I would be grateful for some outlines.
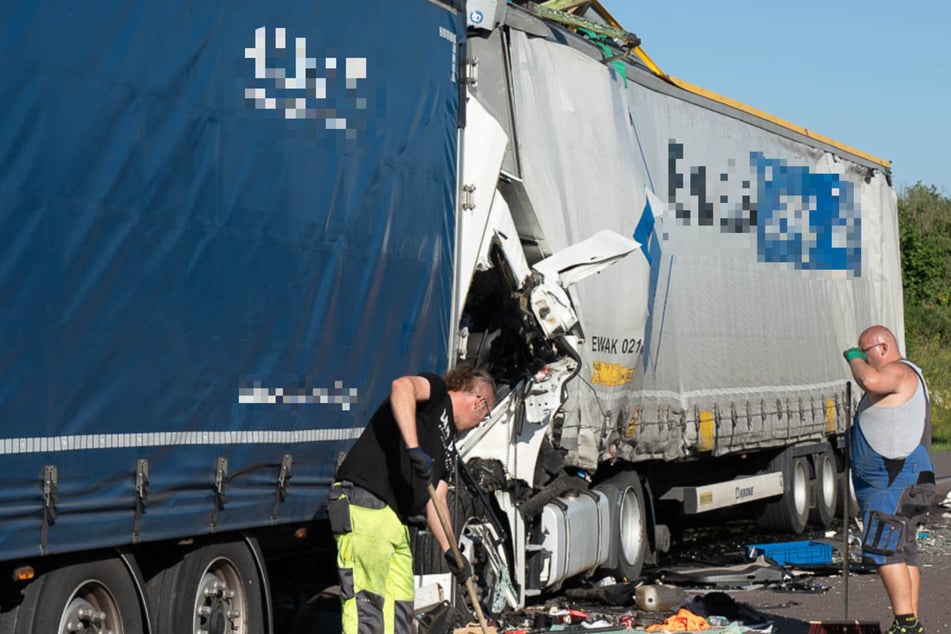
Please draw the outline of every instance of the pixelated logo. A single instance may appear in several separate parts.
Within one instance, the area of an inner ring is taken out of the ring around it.
[[[472,10],[469,15],[469,21],[473,24],[480,24],[484,21],[484,16],[482,12],[478,10]]]
[[[258,380],[244,382],[239,386],[238,395],[238,403],[245,404],[289,405],[304,404],[338,405],[342,411],[350,411],[351,406],[359,402],[359,389],[345,387],[343,381],[334,381],[334,388],[305,387],[301,384],[286,386],[265,386]]]
[[[722,234],[755,234],[758,262],[786,264],[797,270],[842,271],[857,277],[861,276],[861,220],[854,185],[838,174],[812,172],[809,167],[790,165],[783,159],[768,158],[761,152],[750,152],[748,166],[731,159],[717,177],[708,178],[708,165],[689,166],[689,172],[680,165],[685,156],[684,145],[671,138],[668,145],[668,202],[673,207],[676,222],[682,226],[717,227]]]
[[[788,165],[781,159],[768,159],[761,153],[751,153],[751,165],[757,176],[758,221],[757,240],[759,260],[766,262],[788,263],[801,270],[832,270],[851,271],[857,278],[861,272],[861,232],[860,221],[853,204],[853,185],[836,174],[811,172],[808,168]]]
[[[254,75],[252,85],[245,88],[245,99],[256,109],[273,111],[285,119],[322,120],[326,130],[339,131],[349,138],[356,138],[358,131],[366,127],[367,99],[365,85],[367,78],[367,61],[366,57],[309,56],[307,37],[294,37],[292,47],[288,46],[288,30],[284,27],[267,28],[262,26],[254,30],[254,46],[245,49],[245,58],[253,61]]]

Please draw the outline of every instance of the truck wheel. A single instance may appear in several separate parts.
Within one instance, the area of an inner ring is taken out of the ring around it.
[[[815,505],[810,514],[810,518],[813,523],[823,528],[831,527],[835,519],[840,486],[837,474],[835,457],[830,446],[826,446],[822,453],[815,456],[815,478],[813,486]]]
[[[144,631],[141,608],[133,579],[123,563],[117,557],[106,560],[75,564],[51,570],[32,582],[25,590],[24,599],[17,612],[16,634],[31,634],[39,632],[61,634],[80,632],[111,632],[115,634],[140,634]]]
[[[851,479],[851,474],[849,470],[845,470],[839,477],[846,479],[848,487],[848,519],[858,517],[859,513],[858,501],[856,497],[853,483]],[[837,498],[836,511],[836,516],[840,517],[844,517],[843,508],[843,497],[841,494],[841,489],[839,489],[840,493]],[[838,486],[842,488],[843,484],[840,480]]]
[[[607,481],[603,490],[609,498],[614,541],[616,558],[612,563],[612,571],[621,577],[631,581],[637,580],[640,576],[644,563],[648,546],[647,533],[647,514],[642,486],[638,475],[634,472],[626,472],[617,475]]]
[[[250,550],[241,541],[206,545],[188,553],[179,561],[150,580],[148,584],[153,609],[154,631],[158,634],[263,634],[262,593],[260,577]]]
[[[786,449],[770,463],[770,471],[782,470],[784,483],[784,494],[779,498],[766,502],[757,521],[759,528],[770,531],[790,532],[799,535],[805,530],[809,516],[809,467],[805,457],[793,457],[790,451]]]
[[[0,611],[0,634],[14,634],[16,621],[18,612],[18,607],[13,607],[5,611]]]

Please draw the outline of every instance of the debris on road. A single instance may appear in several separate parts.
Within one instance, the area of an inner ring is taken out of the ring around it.
[[[770,536],[751,534],[747,526],[729,526],[718,529],[705,528],[686,532],[669,555],[670,563],[647,571],[645,583],[619,583],[607,578],[564,589],[560,596],[547,599],[544,603],[501,615],[493,624],[500,634],[586,633],[703,631],[716,634],[765,633],[773,634],[838,632],[871,633],[872,623],[853,623],[855,630],[843,630],[840,623],[803,621],[774,613],[801,605],[788,595],[822,594],[829,590],[829,579],[842,577],[842,527],[803,534],[801,540],[769,542]],[[918,543],[922,553],[951,553],[951,516],[946,501],[933,508],[925,525],[918,531]],[[849,575],[874,574],[874,568],[861,563],[859,528],[854,526],[849,531]],[[736,600],[733,593],[758,588],[786,595],[784,599],[755,606]]]

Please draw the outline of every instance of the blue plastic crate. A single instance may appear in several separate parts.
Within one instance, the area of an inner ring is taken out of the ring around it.
[[[828,564],[832,563],[833,550],[831,545],[812,541],[795,541],[766,544],[754,544],[746,546],[747,555],[750,559],[754,559],[760,555],[764,555],[781,565],[796,564]]]

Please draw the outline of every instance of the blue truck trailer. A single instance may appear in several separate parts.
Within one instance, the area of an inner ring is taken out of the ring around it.
[[[257,588],[267,577],[260,541],[320,517],[337,458],[358,434],[396,375],[446,367],[453,274],[455,174],[459,91],[455,63],[466,29],[459,10],[440,2],[303,3],[174,1],[153,3],[106,1],[85,5],[29,0],[0,6],[0,76],[5,86],[0,110],[0,200],[3,254],[0,276],[4,378],[0,392],[0,545],[4,578],[21,575],[1,608],[16,632],[204,632],[224,617],[232,632],[264,632],[267,605]],[[166,552],[157,545],[196,540]]]
[[[754,518],[761,527],[801,534],[808,522],[828,527],[838,510],[848,371],[838,352],[873,322],[903,332],[896,201],[887,162],[666,75],[598,3],[411,0],[301,3],[103,0],[80,6],[49,0],[11,1],[0,7],[0,245],[0,360],[0,633],[250,633],[283,632],[281,597],[334,570],[324,502],[337,464],[398,375],[471,363],[492,373],[499,385],[498,404],[487,421],[461,441],[454,523],[477,577],[482,606],[494,616],[575,583],[610,577],[635,579],[667,549],[672,526],[730,512]],[[424,529],[414,537],[421,612],[452,593],[450,577]]]

